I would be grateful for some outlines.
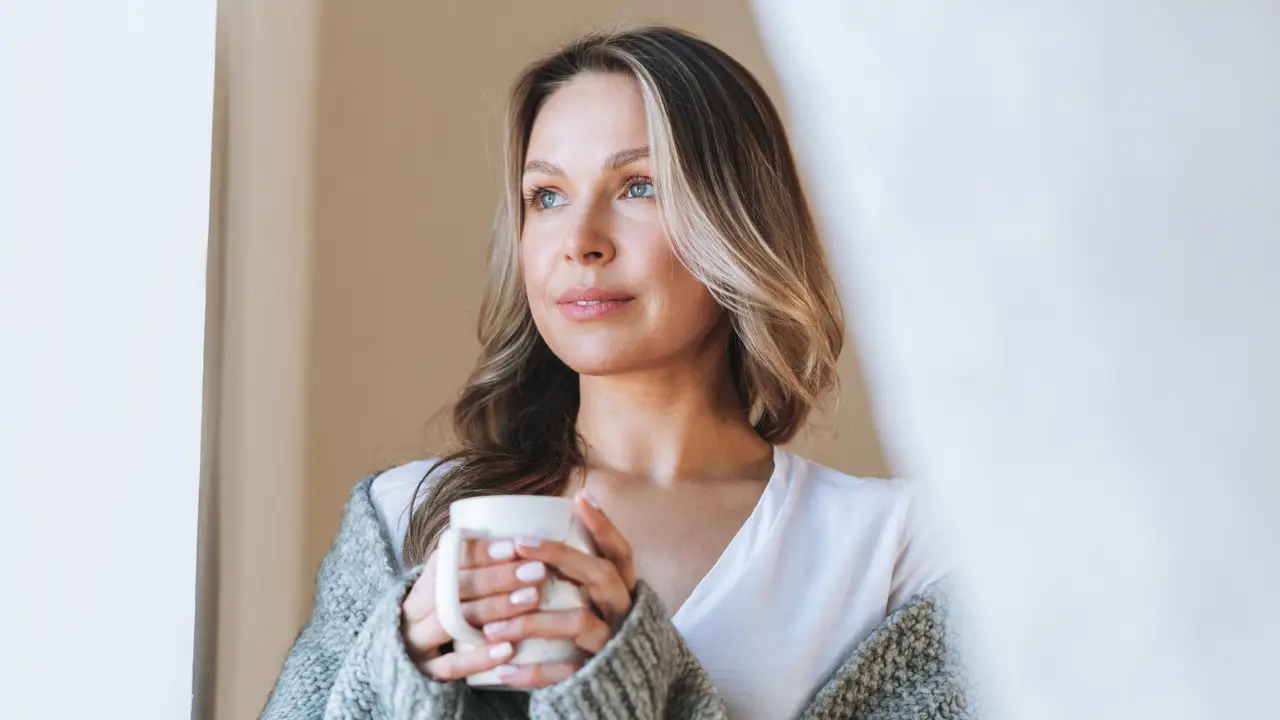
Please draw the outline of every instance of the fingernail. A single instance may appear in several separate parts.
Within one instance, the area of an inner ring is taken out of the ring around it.
[[[537,600],[538,594],[537,588],[533,587],[525,587],[512,592],[509,598],[510,602],[517,605],[527,604],[531,604]]]
[[[509,622],[505,621],[494,621],[483,626],[483,631],[485,634],[490,636],[499,634],[508,627]]]
[[[525,582],[530,582],[540,580],[545,577],[546,572],[545,567],[542,562],[536,561],[521,564],[516,570],[516,576],[518,580]]]
[[[495,668],[495,673],[500,677],[509,676],[515,674],[518,670],[518,666],[512,665],[502,665]]]
[[[513,645],[509,642],[504,642],[491,648],[488,655],[493,659],[503,659],[509,657],[513,651]]]
[[[523,547],[539,547],[542,543],[542,539],[538,537],[524,537],[517,540],[517,544]]]
[[[501,540],[499,541],[491,542],[488,547],[488,554],[491,559],[498,560],[508,560],[514,557],[515,553],[514,544],[509,540]]]
[[[587,504],[596,509],[601,509],[601,507],[597,501],[585,490],[579,490],[578,494]]]

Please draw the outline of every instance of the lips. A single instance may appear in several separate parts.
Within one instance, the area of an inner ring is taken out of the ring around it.
[[[565,292],[556,300],[560,304],[572,304],[587,305],[608,302],[620,302],[632,300],[634,296],[624,292],[594,287],[574,287]]]
[[[578,321],[595,320],[613,315],[631,306],[635,297],[625,292],[593,287],[576,287],[564,292],[557,300],[557,307],[567,319]]]

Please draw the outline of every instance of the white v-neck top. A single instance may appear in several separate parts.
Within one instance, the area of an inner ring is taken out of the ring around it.
[[[944,569],[925,525],[919,486],[909,481],[855,478],[775,448],[775,469],[755,509],[720,557],[671,619],[722,694],[732,718],[776,720],[795,717],[845,656],[896,607],[941,576]],[[376,478],[370,491],[383,523],[396,547],[403,546],[412,494],[432,463],[419,461],[390,470]]]

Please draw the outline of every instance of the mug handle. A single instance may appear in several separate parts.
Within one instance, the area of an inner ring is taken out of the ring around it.
[[[443,629],[457,641],[477,646],[485,645],[488,641],[485,636],[466,621],[461,611],[459,569],[463,539],[482,537],[482,534],[462,528],[450,526],[442,534],[438,545],[436,575],[436,613]]]

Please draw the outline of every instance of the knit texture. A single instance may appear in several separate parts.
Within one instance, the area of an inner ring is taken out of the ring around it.
[[[857,647],[815,696],[801,717],[805,720],[835,720],[839,718],[864,718],[868,720],[896,720],[910,718],[937,720],[979,717],[966,680],[967,674],[957,652],[960,642],[950,617],[951,606],[943,587],[935,583],[892,614]]]
[[[719,694],[650,588],[639,582],[632,611],[614,638],[569,680],[531,693],[473,690],[461,682],[437,683],[424,676],[409,658],[400,630],[400,604],[420,569],[401,575],[369,493],[374,475],[357,484],[346,510],[339,534],[318,573],[314,612],[291,649],[262,716],[268,720],[424,720],[476,718],[521,719],[583,718],[590,720],[720,720],[728,717]],[[958,657],[956,639],[948,623],[949,605],[939,588],[930,588],[895,612],[855,649],[813,698],[801,717],[807,719],[865,718],[869,720],[968,720],[977,714],[966,693],[966,675]]]

